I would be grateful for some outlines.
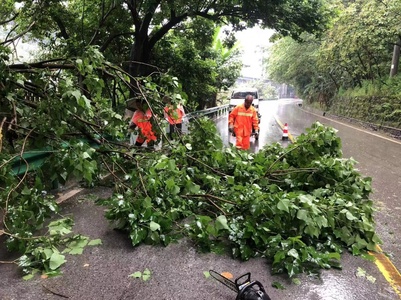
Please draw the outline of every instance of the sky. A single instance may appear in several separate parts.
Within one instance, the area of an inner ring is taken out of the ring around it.
[[[236,35],[238,41],[240,45],[240,50],[243,52],[242,59],[244,66],[241,72],[242,76],[259,78],[263,76],[262,59],[263,57],[262,48],[271,45],[269,41],[270,36],[272,35],[274,31],[269,29],[262,29],[258,27],[253,28],[247,29],[241,32],[237,32]],[[17,45],[16,45],[18,57],[14,57],[14,61],[15,63],[29,60],[31,51],[35,51],[35,47],[30,44],[24,43],[19,40]]]
[[[274,32],[273,30],[267,29],[262,29],[258,27],[247,29],[241,32],[236,33],[237,40],[240,44],[240,48],[243,52],[242,58],[244,66],[241,73],[242,76],[259,78],[263,76],[262,59],[263,57],[262,48],[272,45],[269,41],[269,39]]]
[[[11,59],[12,59],[12,63],[22,63],[28,61],[32,58],[31,52],[33,52],[37,51],[37,47],[31,43],[26,43],[22,41],[22,38],[21,38],[17,40],[11,45],[11,48],[16,51],[14,52],[13,53]],[[0,28],[0,39],[2,40],[7,36],[8,30],[6,29]]]

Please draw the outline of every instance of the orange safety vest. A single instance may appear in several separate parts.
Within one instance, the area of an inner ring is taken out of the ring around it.
[[[133,115],[132,120],[133,123],[138,126],[139,130],[140,128],[139,136],[146,139],[147,142],[152,141],[150,140],[156,141],[157,138],[152,130],[152,126],[150,120],[150,118],[153,116],[149,108],[146,112],[146,113],[140,110],[136,110]]]
[[[259,122],[256,109],[252,105],[247,110],[243,104],[239,104],[233,109],[229,115],[229,124],[234,125],[234,131],[236,135],[243,136],[250,136],[252,131],[252,126],[255,130],[259,130]]]
[[[175,110],[174,107],[171,105],[164,107],[165,116],[170,124],[174,125],[175,124],[181,124],[182,122],[182,120],[185,115],[185,113],[183,108],[180,104]]]

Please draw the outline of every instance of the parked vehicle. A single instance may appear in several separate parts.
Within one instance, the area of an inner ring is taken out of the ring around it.
[[[241,88],[233,90],[233,91],[230,98],[229,105],[229,111],[231,112],[233,108],[237,106],[238,104],[242,104],[244,101],[246,96],[250,94],[251,95],[252,95],[254,99],[252,105],[254,106],[258,113],[259,119],[261,116],[259,113],[259,100],[263,100],[261,99],[260,99],[258,90],[255,88]]]

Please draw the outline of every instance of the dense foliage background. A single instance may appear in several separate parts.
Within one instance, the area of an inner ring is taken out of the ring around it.
[[[299,97],[316,104],[320,109],[330,109],[334,114],[351,117],[368,122],[400,128],[401,124],[399,99],[401,91],[401,80],[399,75],[389,77],[395,45],[401,46],[400,39],[401,5],[399,1],[380,0],[356,1],[327,1],[338,16],[331,20],[331,25],[320,38],[309,34],[302,35],[300,41],[296,41],[288,37],[280,40],[269,50],[269,56],[266,61],[266,67],[270,78],[280,82],[285,82],[295,87]]]

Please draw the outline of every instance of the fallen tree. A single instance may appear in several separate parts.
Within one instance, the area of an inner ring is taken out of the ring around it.
[[[373,208],[369,195],[371,191],[371,178],[364,178],[354,167],[356,161],[342,158],[341,143],[334,130],[316,122],[309,131],[298,138],[296,143],[284,149],[279,143],[267,146],[257,153],[250,153],[230,148],[224,148],[213,124],[205,119],[200,119],[191,127],[189,135],[183,136],[181,141],[165,147],[163,153],[148,153],[134,157],[125,179],[111,198],[99,202],[109,208],[105,216],[120,229],[127,231],[134,247],[142,243],[166,245],[184,236],[191,238],[200,249],[206,251],[217,251],[228,250],[235,257],[245,260],[259,256],[266,257],[271,264],[273,273],[286,273],[291,277],[303,272],[310,272],[323,268],[340,267],[340,255],[345,248],[355,255],[374,249],[380,241],[374,231]]]
[[[10,68],[3,62],[0,66],[3,70],[0,84],[3,88],[0,103],[17,120],[12,124],[19,137],[14,149],[3,146],[0,152],[0,233],[10,251],[14,251],[18,257],[11,262],[21,267],[28,276],[39,271],[52,275],[57,274],[65,261],[62,253],[78,253],[91,242],[86,238],[71,232],[72,221],[68,219],[55,220],[42,232],[49,220],[59,211],[53,196],[41,192],[49,188],[49,179],[64,182],[72,177],[90,186],[98,185],[103,174],[112,172],[115,189],[113,197],[100,201],[108,210],[106,217],[115,223],[117,227],[128,232],[134,247],[144,242],[165,245],[184,236],[191,238],[203,251],[230,251],[234,256],[245,260],[257,256],[266,257],[271,263],[275,273],[286,272],[290,277],[321,268],[338,267],[341,252],[346,248],[356,255],[375,249],[375,244],[380,242],[374,231],[373,208],[369,195],[371,191],[371,179],[363,177],[354,167],[355,161],[342,158],[340,141],[333,129],[315,123],[308,133],[299,137],[296,143],[286,148],[274,143],[255,154],[224,147],[213,123],[205,119],[196,119],[189,133],[172,142],[163,136],[163,148],[159,151],[139,151],[125,144],[127,125],[116,107],[110,107],[105,76],[111,77],[119,88],[117,94],[123,98],[131,86],[132,78],[121,69],[105,61],[96,49],[88,49],[86,56],[62,62],[67,68],[57,72],[48,62],[43,70],[39,65]],[[177,80],[164,74],[157,74],[157,83],[150,77],[137,79],[137,86],[142,92],[142,97],[156,116],[162,115],[163,106],[162,97],[169,94],[174,102],[181,101],[180,87]],[[29,168],[29,162],[24,159],[25,151],[45,146],[49,156],[44,166],[16,177],[12,171],[12,163],[16,158]],[[159,137],[166,123],[157,117],[152,121]],[[26,97],[27,91],[39,97],[30,102]]]

